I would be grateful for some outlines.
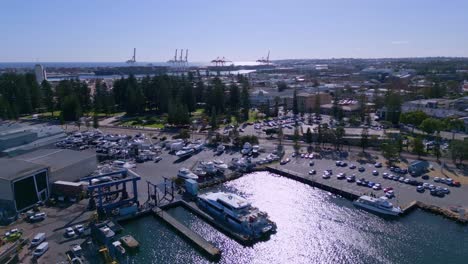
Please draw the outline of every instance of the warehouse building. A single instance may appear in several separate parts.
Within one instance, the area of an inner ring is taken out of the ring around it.
[[[48,167],[46,166],[30,162],[19,160],[2,158],[4,159],[0,159],[0,165],[2,173],[0,173],[0,223],[7,223],[13,221],[19,211],[27,210],[38,202],[47,200],[49,193],[49,174]]]
[[[96,154],[91,151],[75,151],[67,149],[40,149],[35,151],[15,157],[15,159],[34,163],[46,166],[49,168],[49,182],[52,183],[59,180],[73,182],[89,175],[97,168],[97,161]]]
[[[13,217],[19,212],[24,211],[30,208],[40,201],[46,201],[51,193],[50,189],[53,182],[61,180],[66,181],[76,181],[91,174],[97,167],[97,159],[95,153],[85,151],[81,152],[64,149],[40,149],[35,151],[12,158],[0,158],[0,166],[1,170],[0,177],[0,222],[6,222]]]

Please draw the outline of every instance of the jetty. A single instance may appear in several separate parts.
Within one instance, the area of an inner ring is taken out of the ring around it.
[[[198,234],[193,231],[181,223],[173,217],[159,207],[155,207],[153,210],[153,214],[161,219],[166,223],[173,228],[185,238],[194,244],[204,252],[212,258],[219,258],[221,253],[220,249],[217,248]]]

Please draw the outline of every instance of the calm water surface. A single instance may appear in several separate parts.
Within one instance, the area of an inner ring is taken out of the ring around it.
[[[264,172],[250,174],[212,189],[212,191],[227,191],[234,192],[250,200],[253,204],[269,214],[271,219],[277,223],[278,230],[269,240],[257,243],[251,247],[244,247],[216,230],[183,208],[170,209],[170,213],[222,250],[222,256],[219,263],[393,263],[468,263],[468,227],[457,224],[447,219],[417,210],[410,214],[397,220],[386,220],[366,212],[354,208],[351,202],[323,191],[289,179]],[[125,232],[133,235],[142,245],[139,253],[128,258],[128,263],[211,263],[207,259],[165,225],[153,217],[147,217],[125,224]]]

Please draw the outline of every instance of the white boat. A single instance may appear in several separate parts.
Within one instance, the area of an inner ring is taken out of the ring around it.
[[[389,202],[387,197],[384,197],[376,198],[364,195],[360,197],[355,201],[352,203],[356,206],[359,207],[378,213],[387,215],[391,215],[396,216],[403,212],[400,208],[401,207],[396,207],[390,202]]]
[[[198,205],[209,214],[222,221],[252,239],[256,239],[268,234],[268,233],[276,231],[276,224],[270,220],[267,214],[252,206],[246,199],[234,194],[222,192],[210,192],[198,196]]]
[[[243,146],[242,151],[241,149],[241,154],[245,155],[249,154],[252,150],[252,145],[248,142],[246,142]]]
[[[202,177],[206,176],[207,172],[203,169],[201,168],[197,168],[192,172],[195,174],[200,177]]]
[[[120,241],[116,241],[112,242],[112,244],[117,251],[121,254],[124,255],[126,252],[125,248],[122,245]]]
[[[179,158],[188,157],[186,156],[190,156],[196,151],[193,148],[185,147],[180,150],[176,152],[176,156],[178,156]]]
[[[200,162],[200,168],[207,172],[205,173],[211,174],[215,174],[219,171],[218,170],[213,162],[209,161],[211,162]]]
[[[259,153],[260,148],[259,145],[254,145],[252,148],[252,154],[254,155],[258,155]]]
[[[190,169],[184,168],[180,168],[182,169],[179,169],[177,176],[181,178],[186,179],[198,180],[198,176],[189,170]]]
[[[218,171],[223,172],[228,169],[228,165],[223,162],[224,161],[218,160],[214,160],[213,162],[216,169],[217,167]]]

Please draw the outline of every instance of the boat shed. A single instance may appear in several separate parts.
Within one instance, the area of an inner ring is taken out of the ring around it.
[[[412,162],[411,162],[409,166],[408,167],[408,171],[413,175],[417,176],[421,175],[426,172],[429,168],[429,162],[421,160],[416,160]]]
[[[66,149],[41,149],[15,157],[15,159],[35,163],[49,167],[50,174],[49,177],[49,182],[52,183],[60,180],[72,182],[77,181],[84,177],[89,176],[97,167],[97,158],[95,152],[91,151],[77,151]]]
[[[9,219],[16,217],[17,212],[23,211],[28,209],[35,205],[37,202],[47,200],[49,193],[49,186],[48,182],[49,170],[48,166],[26,161],[6,158],[0,158],[0,165],[1,169],[0,178],[0,222],[7,223]]]

